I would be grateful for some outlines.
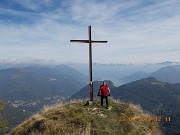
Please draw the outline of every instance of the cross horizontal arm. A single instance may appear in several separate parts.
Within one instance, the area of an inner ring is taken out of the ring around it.
[[[85,43],[89,43],[89,40],[70,40],[70,42],[76,42]]]
[[[93,41],[93,40],[90,42],[95,43],[107,43],[107,41]]]
[[[85,43],[89,43],[89,40],[70,40],[70,42],[76,42]],[[107,43],[107,41],[93,41],[92,39],[91,43]]]

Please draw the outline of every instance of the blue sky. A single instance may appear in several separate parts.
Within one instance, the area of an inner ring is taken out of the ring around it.
[[[108,40],[108,44],[93,44],[93,62],[100,63],[140,63],[159,62],[168,60],[180,62],[180,1],[178,0],[0,0],[0,62],[18,62],[38,60],[54,61],[60,63],[72,62],[81,63],[88,63],[88,44],[69,43],[69,40],[74,39],[88,39],[87,31],[89,25],[92,25],[92,40]]]

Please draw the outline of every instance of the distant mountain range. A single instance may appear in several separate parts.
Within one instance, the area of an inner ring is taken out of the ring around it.
[[[180,83],[180,65],[176,65],[174,66],[170,66],[164,67],[155,72],[150,75],[150,76],[155,78],[159,80],[164,82],[175,83]]]
[[[117,86],[128,83],[129,82],[144,78],[149,77],[149,75],[150,75],[155,72],[161,68],[169,66],[180,65],[180,63],[176,62],[166,61],[158,63],[153,63],[135,64],[112,64],[110,63],[106,64],[102,64],[94,63],[93,66],[93,74],[94,80],[97,80],[96,77],[99,80],[112,80],[116,87]],[[73,67],[79,71],[85,74],[87,74],[89,73],[88,68],[88,64],[83,64],[69,63],[69,65]]]
[[[120,79],[120,82],[124,82],[122,83],[124,84],[134,81],[145,78],[149,77],[153,77],[159,80],[159,81],[171,83],[180,83],[180,65],[174,65],[170,66],[167,66],[163,67],[156,71],[151,73],[147,73],[143,71],[139,71],[132,74],[124,77]]]
[[[50,67],[36,66],[17,68],[4,69],[0,70],[0,98],[7,101],[10,100],[28,100],[39,99],[47,97],[52,97],[57,95],[65,98],[75,93],[81,88],[87,84],[87,81],[88,77],[68,66],[64,65],[60,65],[58,66]]]
[[[165,62],[154,63],[134,64],[115,64],[109,63],[105,64],[93,63],[93,80],[112,80],[116,87],[117,86],[133,81],[144,78],[149,77],[149,75],[155,72],[161,68],[169,66],[180,65],[180,63],[176,62],[168,61],[163,61]],[[33,65],[36,63],[43,65],[47,65],[48,63],[52,66],[56,64],[55,61],[49,60],[43,60],[39,59],[29,60],[29,63],[27,62],[22,63],[16,62],[10,59],[0,60],[0,69],[14,68],[19,67],[25,67]],[[66,64],[72,67],[78,71],[84,74],[88,75],[89,73],[89,68],[88,64],[68,63]]]
[[[111,90],[111,94],[113,98],[118,99],[125,102],[128,102],[141,105],[144,109],[158,116],[162,117],[161,125],[166,134],[176,133],[180,133],[180,107],[179,109],[180,103],[180,84],[171,84],[163,82],[161,82],[154,78],[147,78],[129,83],[118,87],[114,87],[113,84],[110,84]],[[89,90],[87,86],[86,86],[77,93],[72,96],[71,98],[86,98],[89,92]],[[96,94],[97,92],[96,88],[100,87],[100,82],[95,82],[96,87],[94,88]],[[171,117],[171,122],[169,123],[165,121],[165,117]]]
[[[48,105],[60,102],[63,102],[72,95],[76,93],[78,90],[87,85],[88,80],[88,76],[85,75],[70,67],[66,65],[50,66],[41,66],[36,65],[32,66],[16,68],[0,69],[0,99],[6,102],[6,107],[3,113],[7,120],[8,118],[9,126],[11,127],[22,122],[26,118],[41,109],[44,105]]]

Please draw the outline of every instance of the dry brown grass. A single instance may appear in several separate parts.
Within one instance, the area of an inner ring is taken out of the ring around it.
[[[26,121],[20,125],[13,129],[10,135],[111,135],[160,135],[161,133],[156,122],[152,121],[144,121],[146,122],[138,121],[133,122],[128,120],[129,117],[133,117],[138,118],[144,116],[149,116],[149,114],[144,114],[140,106],[136,106],[132,104],[126,104],[116,100],[111,99],[110,104],[112,110],[108,110],[104,108],[99,108],[99,101],[97,101],[97,104],[92,106],[84,106],[86,101],[81,100],[79,101],[72,101],[69,103],[45,107],[39,114],[36,114]],[[121,116],[122,117],[126,118],[125,122],[120,120]]]

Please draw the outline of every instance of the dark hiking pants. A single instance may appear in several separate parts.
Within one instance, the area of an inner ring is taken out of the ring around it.
[[[106,107],[108,107],[108,96],[101,96],[101,106],[103,106],[103,100],[105,97],[106,103]]]

